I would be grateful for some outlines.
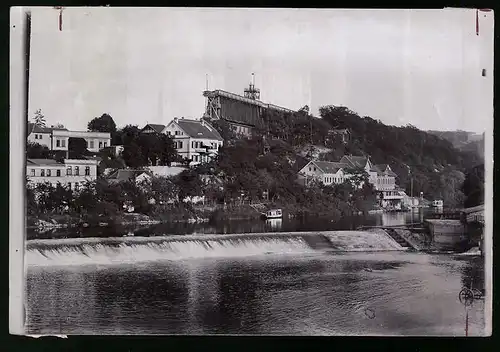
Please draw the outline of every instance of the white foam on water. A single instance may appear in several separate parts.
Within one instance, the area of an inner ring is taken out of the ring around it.
[[[334,246],[346,251],[378,251],[401,250],[405,249],[384,231],[378,231],[374,232],[368,231],[338,231],[331,233],[325,234],[330,240]]]
[[[308,233],[299,233],[241,234],[198,236],[127,237],[121,238],[90,238],[46,240],[33,240],[27,242],[26,255],[26,262],[28,266],[59,266],[82,265],[117,265],[143,262],[172,261],[207,258],[232,257],[244,257],[271,254],[302,254],[319,253],[305,241],[306,236],[327,236],[334,246],[332,250],[352,252],[404,250],[403,248],[386,233],[361,231],[336,231],[334,232]]]
[[[158,243],[153,242],[139,244],[123,243],[115,247],[99,244],[95,245],[65,246],[58,248],[30,248],[26,253],[26,261],[29,266],[59,266],[96,264],[101,265],[107,265],[170,260],[181,260],[224,257],[243,257],[268,254],[301,254],[314,252],[300,236],[287,239],[279,238],[260,239],[218,240],[169,241]]]

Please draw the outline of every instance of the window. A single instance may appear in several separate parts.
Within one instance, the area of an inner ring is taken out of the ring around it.
[[[316,167],[314,167],[314,171],[316,171]]]
[[[104,147],[107,147],[107,142],[104,142]]]
[[[103,148],[102,147],[102,141],[99,141],[99,149]]]
[[[183,141],[179,142],[179,149],[182,149],[183,147],[183,142],[181,142]]]
[[[311,167],[309,167],[309,171],[311,171]]]
[[[72,170],[71,166],[68,166],[67,169],[66,175],[72,175]]]
[[[90,149],[94,149],[94,141],[92,140],[90,141],[89,142],[89,147]]]
[[[35,135],[35,139],[38,139],[38,135],[36,133]]]
[[[180,132],[179,131],[175,131],[175,134],[176,136],[180,134]]]
[[[65,140],[61,140],[61,147],[66,147],[66,142],[65,144],[66,141]]]
[[[51,174],[51,169],[47,169],[47,176],[49,176],[50,178]]]
[[[31,169],[30,172],[31,170],[31,176],[33,176],[34,178],[35,174],[35,169]]]
[[[61,170],[57,169],[59,170],[56,170],[56,176],[59,177],[61,176]]]
[[[75,182],[74,189],[77,191],[79,188],[79,183],[77,182]]]
[[[71,182],[67,182],[69,183],[67,185],[70,190],[71,188]]]
[[[192,148],[195,148],[195,142],[193,140],[192,144]]]
[[[56,147],[60,147],[60,141],[58,138],[56,141]]]
[[[85,176],[90,176],[90,168],[91,167],[87,166],[85,168]]]
[[[43,176],[41,177],[45,176],[45,171],[46,170],[42,169],[40,171],[40,176]]]
[[[79,176],[79,166],[75,166],[75,176]]]

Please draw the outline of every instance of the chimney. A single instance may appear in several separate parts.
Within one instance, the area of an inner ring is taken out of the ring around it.
[[[174,119],[175,124],[176,123],[178,123],[178,119],[176,116]]]

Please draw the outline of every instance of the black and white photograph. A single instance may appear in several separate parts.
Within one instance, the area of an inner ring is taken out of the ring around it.
[[[12,7],[10,31],[10,331],[22,335],[244,335],[361,336],[490,336],[492,311],[493,159],[493,11],[486,9],[302,9],[270,8]]]

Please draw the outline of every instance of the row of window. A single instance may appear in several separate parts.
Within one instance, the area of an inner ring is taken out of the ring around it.
[[[183,142],[181,141],[174,141],[174,148],[178,149],[182,149],[183,147]]]
[[[66,140],[64,139],[61,140],[57,139],[56,140],[56,147],[66,147]]]
[[[78,182],[73,183],[69,182],[68,182],[64,185],[67,187],[74,190],[78,191],[80,187],[80,183]],[[57,185],[63,185],[59,182],[54,183],[46,182],[44,183],[46,184],[50,184],[54,187],[57,187]]]
[[[50,169],[40,169],[40,173],[38,176],[45,177],[45,176],[49,177],[53,176],[60,177],[61,175],[61,171],[60,169],[56,169],[54,174],[52,174],[52,170]],[[75,166],[74,169],[74,175],[76,176],[80,176],[80,170],[79,166]],[[71,166],[68,166],[66,170],[66,175],[73,175],[73,171]],[[90,176],[90,167],[88,166],[86,167],[85,168],[85,176]],[[38,175],[36,175],[36,169],[31,169],[30,172],[30,176],[34,177]]]
[[[41,134],[35,134],[35,139],[43,139],[43,135]]]
[[[344,178],[342,177],[325,177],[324,180],[325,183],[333,183],[331,182],[338,183],[342,183],[344,182]]]
[[[193,155],[192,160],[195,162],[208,162],[208,156]]]
[[[173,133],[177,136],[181,135],[179,136],[181,136],[185,134],[181,131],[176,131]],[[167,133],[166,131],[167,135],[171,136],[172,135],[171,131],[167,131]]]
[[[65,148],[66,146],[66,140],[64,139],[61,140],[57,139],[56,142],[56,147],[60,147]],[[104,148],[106,148],[108,145],[109,144],[105,141],[99,141],[99,149]],[[88,148],[93,149],[95,148],[95,144],[93,140],[92,140],[88,142]]]
[[[234,129],[236,133],[244,134],[248,134],[250,133],[250,129],[248,127],[238,126],[234,126]]]
[[[395,183],[395,179],[393,178],[377,178],[377,183],[382,184],[391,184]]]

